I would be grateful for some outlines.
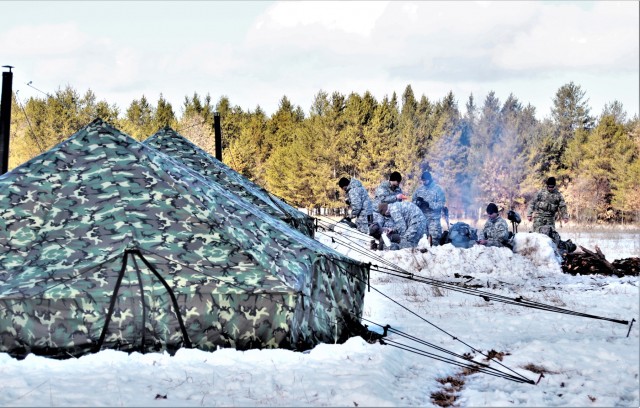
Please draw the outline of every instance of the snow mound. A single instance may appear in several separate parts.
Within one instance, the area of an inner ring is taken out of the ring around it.
[[[439,246],[429,246],[428,240],[424,236],[416,248],[387,251],[373,251],[368,248],[369,238],[363,246],[364,234],[354,235],[353,230],[349,231],[337,231],[319,234],[317,239],[345,255],[364,262],[371,263],[374,268],[391,269],[409,273],[411,271],[422,276],[439,279],[464,277],[477,279],[484,282],[488,280],[497,280],[502,283],[521,284],[532,279],[551,278],[555,280],[562,275],[561,261],[550,238],[542,234],[534,233],[517,233],[514,238],[514,249],[491,247],[476,245],[470,248],[458,248],[450,244]],[[353,239],[355,235],[358,239]]]

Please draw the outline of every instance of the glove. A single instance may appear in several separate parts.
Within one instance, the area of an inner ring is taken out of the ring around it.
[[[430,208],[429,203],[425,201],[422,197],[417,197],[415,201],[415,204],[423,211],[425,211],[429,209]]]

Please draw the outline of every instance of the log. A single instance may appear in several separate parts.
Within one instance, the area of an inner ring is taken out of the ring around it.
[[[563,272],[573,275],[592,275],[596,274],[621,277],[624,276],[638,276],[640,271],[640,258],[636,257],[616,260],[612,263],[606,260],[604,255],[598,246],[595,247],[595,251],[591,251],[580,245],[582,252],[575,252],[564,255],[562,266]]]

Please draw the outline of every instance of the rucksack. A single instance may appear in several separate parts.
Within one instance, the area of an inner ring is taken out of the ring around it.
[[[450,226],[449,230],[444,243],[450,243],[456,247],[461,248],[469,248],[476,244],[477,238],[477,230],[466,223],[458,222]]]
[[[578,247],[573,243],[571,239],[564,241],[562,240],[560,235],[553,227],[548,225],[543,226],[539,227],[538,232],[545,235],[549,236],[557,247],[559,253],[564,256],[568,253],[574,252]]]

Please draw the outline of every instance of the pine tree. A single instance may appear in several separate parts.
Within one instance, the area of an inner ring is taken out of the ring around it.
[[[143,140],[151,136],[158,130],[154,123],[154,110],[144,95],[138,100],[134,100],[126,110],[124,119],[121,122],[121,126],[123,131],[132,137],[137,140]]]
[[[552,142],[550,149],[550,156],[549,161],[554,165],[561,165],[563,155],[568,143],[574,137],[576,130],[590,130],[593,126],[594,120],[590,115],[590,109],[588,105],[588,99],[585,99],[585,93],[580,86],[571,82],[559,88],[553,101],[552,116],[555,126]]]
[[[394,158],[395,170],[399,171],[403,176],[404,186],[414,183],[419,179],[420,171],[420,167],[423,157],[419,155],[419,148],[421,140],[419,131],[418,102],[415,98],[411,85],[407,85],[402,96],[402,107],[400,112],[398,128],[398,139],[395,145],[395,158]],[[394,169],[388,169],[388,173],[394,170]]]
[[[165,99],[161,93],[158,100],[154,113],[152,121],[153,127],[157,130],[161,129],[167,126],[175,129],[177,125],[176,117],[171,104]]]

